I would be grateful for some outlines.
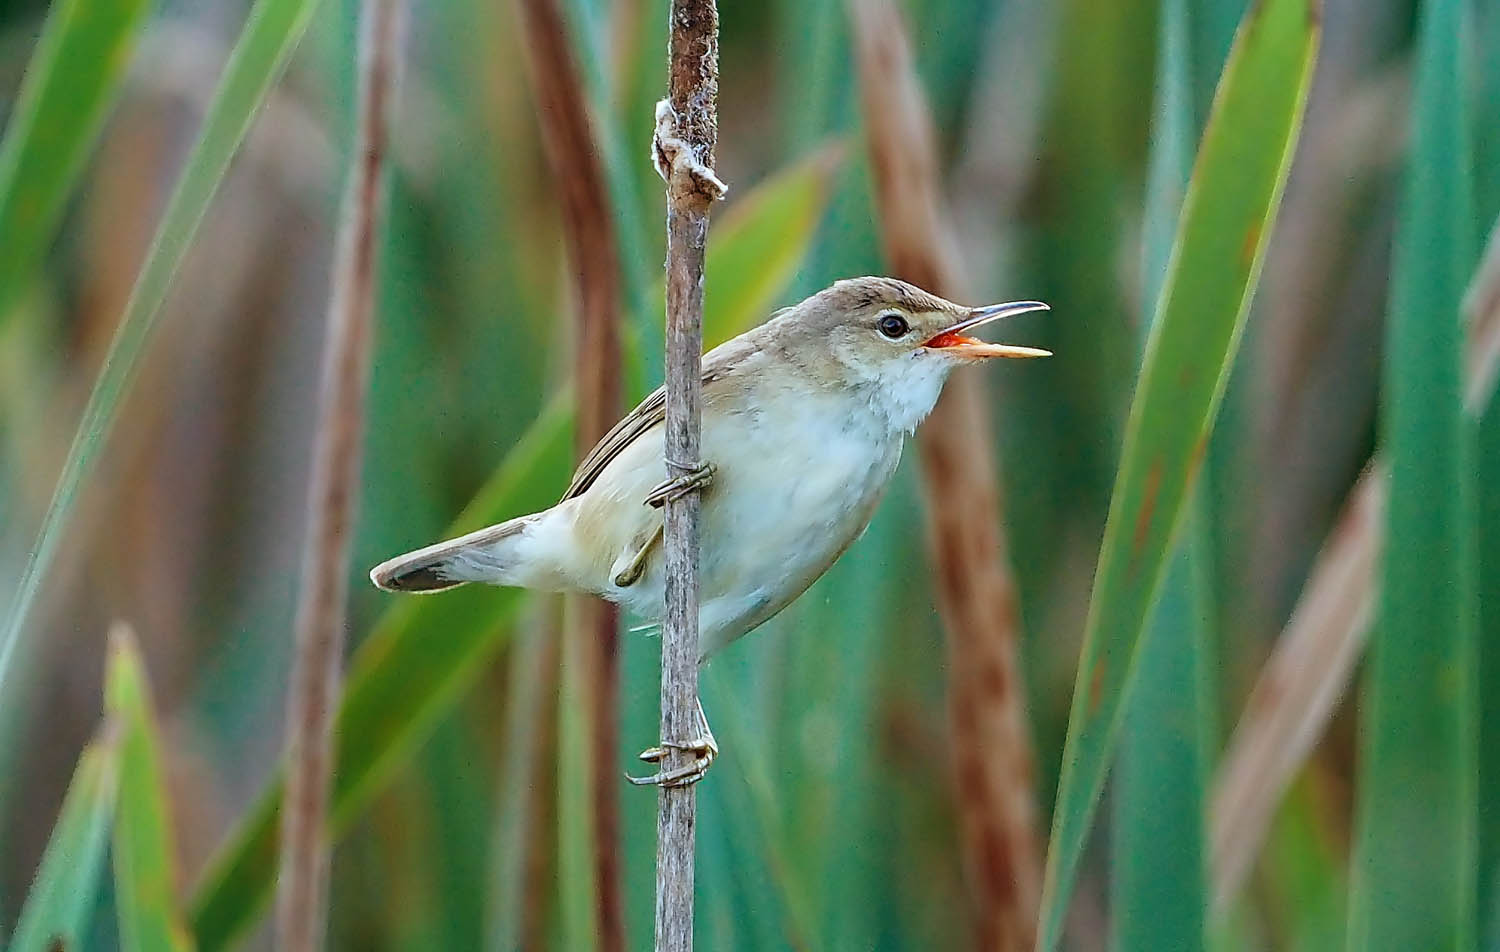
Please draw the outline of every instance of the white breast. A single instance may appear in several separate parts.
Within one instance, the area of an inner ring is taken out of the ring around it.
[[[864,414],[849,415],[800,395],[775,398],[752,419],[731,417],[704,429],[704,455],[719,465],[719,475],[703,506],[700,635],[706,654],[767,619],[807,589],[863,531],[900,458],[902,435]]]
[[[708,406],[703,416],[702,458],[717,466],[714,481],[704,494],[700,522],[700,642],[705,656],[765,621],[805,591],[864,530],[898,463],[905,434],[884,411],[801,392],[758,388],[753,398],[734,407]],[[660,430],[648,434],[610,467],[611,473],[589,492],[607,483],[612,493],[643,499],[650,484],[662,477]],[[624,589],[603,578],[582,586],[623,603],[634,615],[659,620],[663,609],[663,582],[659,552],[639,579]],[[612,471],[640,469],[627,478]],[[614,498],[615,505],[629,505],[624,498]]]

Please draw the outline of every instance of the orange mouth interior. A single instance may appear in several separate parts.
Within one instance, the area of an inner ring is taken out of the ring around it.
[[[926,342],[924,346],[934,349],[944,349],[956,352],[956,356],[979,358],[1003,357],[1010,358],[1036,358],[1053,356],[1050,351],[1038,348],[1015,345],[992,343],[950,331],[943,332]]]
[[[979,339],[951,332],[943,332],[926,342],[926,347],[938,348],[981,345],[985,343]]]

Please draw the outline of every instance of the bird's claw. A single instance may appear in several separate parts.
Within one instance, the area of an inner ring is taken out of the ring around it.
[[[664,742],[657,746],[641,751],[638,757],[641,761],[649,763],[659,763],[666,755],[666,750],[671,749],[694,753],[711,761],[716,758],[719,753],[719,748],[714,738],[710,735],[701,737],[688,743]]]
[[[667,479],[655,486],[648,494],[645,500],[646,505],[655,508],[661,508],[669,501],[678,499],[691,492],[707,488],[713,482],[716,472],[716,467],[713,463],[705,461],[694,469],[681,475]]]
[[[639,759],[648,763],[660,763],[667,755],[669,749],[695,754],[694,760],[685,766],[659,772],[649,777],[636,777],[627,775],[627,780],[634,785],[656,785],[664,787],[679,787],[691,785],[702,779],[718,755],[720,748],[710,734],[685,743],[663,741],[657,746],[646,749],[639,754]]]

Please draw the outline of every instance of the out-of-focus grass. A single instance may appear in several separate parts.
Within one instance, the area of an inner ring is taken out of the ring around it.
[[[558,881],[558,762],[556,645],[527,598],[485,590],[395,606],[362,582],[372,561],[441,535],[514,446],[507,507],[549,504],[571,464],[566,401],[567,287],[553,199],[509,5],[460,1],[436,5],[414,28],[396,154],[351,623],[356,679],[381,655],[379,686],[348,699],[364,727],[343,738],[361,766],[343,777],[331,947],[364,949],[561,946],[590,927],[568,912]],[[297,148],[310,122],[345,140],[353,7],[328,3],[257,133],[270,138],[208,184],[228,183],[194,255],[185,237],[149,258],[153,282],[183,265],[163,360],[144,344],[119,440],[64,521],[68,529],[14,669],[39,704],[0,753],[19,768],[0,806],[0,929],[7,928],[32,877],[78,750],[97,723],[102,623],[123,616],[140,624],[160,715],[159,755],[185,871],[199,878],[206,853],[238,819],[262,853],[240,855],[242,880],[221,882],[218,945],[249,921],[275,847],[273,813],[234,816],[273,766],[294,560],[282,540],[299,536],[313,324],[326,294],[316,250],[328,235],[334,180]],[[994,394],[1010,543],[1018,575],[1041,810],[1051,805],[1068,694],[1141,331],[1175,222],[1163,183],[1184,173],[1150,107],[1152,78],[1183,67],[1162,44],[1157,0],[909,0],[907,18],[959,217],[1001,224],[963,247],[978,284],[1005,297],[1044,297],[1055,312],[1013,332],[1058,352],[1051,362],[979,372]],[[725,752],[700,790],[699,933],[704,949],[966,948],[965,889],[953,819],[941,637],[919,538],[921,500],[907,463],[867,535],[798,604],[711,662],[702,689]],[[0,371],[0,565],[20,567],[27,538],[142,252],[130,237],[144,200],[124,220],[111,195],[164,193],[245,8],[213,1],[166,9],[186,62],[145,63],[129,74],[64,55],[56,92],[86,98],[86,78],[120,79],[125,104],[93,165],[72,167],[98,117],[44,110],[38,126],[74,130],[28,160],[65,195],[22,273]],[[879,269],[842,0],[724,5],[721,165],[733,190],[710,240],[720,243],[757,180],[838,139],[847,160],[783,193],[736,261],[710,261],[708,299],[725,327],[741,327],[837,278]],[[1309,334],[1304,347],[1242,360],[1207,457],[1213,485],[1183,508],[1201,508],[1217,595],[1223,667],[1206,700],[1189,695],[1186,657],[1141,658],[1158,697],[1139,696],[1126,756],[1166,755],[1152,778],[1194,776],[1189,732],[1214,741],[1217,716],[1234,715],[1288,598],[1257,583],[1237,519],[1286,498],[1321,527],[1361,459],[1316,453],[1320,433],[1373,449],[1373,392],[1311,387],[1376,365],[1379,337]],[[662,91],[666,4],[570,0],[565,5],[605,143],[633,292],[627,328],[638,350],[629,397],[655,384],[662,185],[647,161],[651,107]],[[1343,942],[1354,736],[1342,715],[1280,814],[1252,890],[1212,932],[1215,949],[1326,949]],[[1300,157],[1332,194],[1304,194],[1279,237],[1317,254],[1271,264],[1252,328],[1305,322],[1307,314],[1380,313],[1387,223],[1400,186],[1379,161],[1308,148]],[[1197,932],[1190,782],[1147,801],[1134,774],[1116,789],[1114,855],[1083,853],[1072,936],[1084,948]],[[1328,7],[1330,45],[1312,105],[1322,140],[1353,127],[1398,151],[1402,132],[1366,115],[1373,92],[1396,89],[1416,41],[1410,4],[1373,0]],[[1191,106],[1174,113],[1191,146],[1241,14],[1280,10],[1279,0],[1185,0]],[[1471,36],[1477,56],[1475,227],[1495,214],[1500,181],[1492,107],[1500,81],[1500,14],[1483,4]],[[628,947],[650,947],[654,796],[621,787]],[[623,634],[621,762],[656,738],[657,640]],[[0,11],[0,104],[14,133],[28,105],[8,102],[42,21],[37,2]],[[1261,430],[1296,435],[1324,489],[1281,479],[1272,501],[1244,450]],[[1478,428],[1480,586],[1493,587],[1496,522],[1493,406]],[[125,890],[102,888],[70,908],[80,949],[111,948]],[[271,56],[240,78],[269,89],[292,34],[269,29],[268,8],[295,19],[312,3],[263,0],[253,21]],[[1481,798],[1479,935],[1494,935],[1495,797]],[[1171,578],[1143,615],[1154,632],[1197,613]],[[1479,772],[1485,790],[1500,776],[1496,704],[1484,695]],[[297,195],[264,171],[266,153],[302,178]],[[1293,580],[1314,551],[1296,539],[1280,561]],[[1283,381],[1281,412],[1259,399],[1266,380]],[[1498,676],[1490,639],[1480,646],[1483,684]],[[237,294],[199,279],[241,269]],[[59,0],[50,20],[92,7]],[[229,199],[244,181],[255,208]],[[149,111],[157,141],[134,127]]]
[[[1060,939],[1064,914],[1120,728],[1123,708],[1134,677],[1142,631],[1159,590],[1169,551],[1202,457],[1252,293],[1301,120],[1318,34],[1316,10],[1307,0],[1271,0],[1249,11],[1223,74],[1187,192],[1172,255],[1148,341],[1122,449],[1120,467],[1101,550],[1064,750],[1042,906],[1039,948],[1052,950]]]
[[[1276,905],[1286,913],[1271,924],[1270,945],[1293,952],[1314,952],[1344,948],[1348,877],[1343,857],[1325,822],[1327,791],[1320,796],[1315,778],[1306,776],[1294,787],[1273,828],[1267,850],[1267,865],[1272,874],[1266,877],[1267,888],[1277,892]]]
[[[1493,949],[1500,940],[1500,889],[1496,888],[1500,837],[1500,808],[1496,807],[1496,792],[1500,785],[1500,755],[1500,703],[1483,690],[1480,694],[1479,753],[1479,819],[1478,913],[1480,936]],[[1481,482],[1479,493],[1481,518],[1490,520],[1482,531],[1479,564],[1485,597],[1481,602],[1481,636],[1478,676],[1485,685],[1500,674],[1500,650],[1496,634],[1500,629],[1491,594],[1496,588],[1494,569],[1500,565],[1500,544],[1491,528],[1500,514],[1500,495],[1489,482]],[[1476,454],[1481,461],[1479,474],[1493,476],[1500,472],[1500,419],[1493,404],[1481,425]]]
[[[105,691],[108,716],[120,732],[119,795],[114,827],[113,856],[115,875],[115,902],[119,917],[121,946],[127,952],[188,952],[192,947],[179,906],[174,829],[165,794],[160,755],[161,744],[144,669],[133,633],[122,624],[111,631]]]
[[[1463,407],[1463,334],[1459,307],[1475,260],[1467,76],[1468,9],[1461,0],[1432,0],[1421,11],[1413,104],[1412,139],[1395,248],[1387,332],[1382,442],[1391,460],[1379,607],[1362,707],[1357,833],[1348,938],[1350,950],[1471,949],[1476,940],[1477,620],[1471,426]]]
[[[55,3],[38,42],[0,147],[0,314],[0,327],[4,326],[21,291],[51,239],[112,104],[117,99],[150,5],[149,0],[88,3],[78,0]]]
[[[233,53],[225,67],[198,138],[162,218],[85,409],[30,556],[20,576],[15,595],[0,626],[0,696],[4,695],[10,663],[39,589],[52,566],[84,482],[92,472],[178,270],[238,148],[306,26],[315,5],[314,0],[257,0]],[[63,101],[54,108],[65,109],[70,105]]]
[[[1476,422],[1473,453],[1478,536],[1477,567],[1479,612],[1477,682],[1482,686],[1500,683],[1500,400],[1492,396],[1489,405]],[[1478,699],[1478,864],[1477,889],[1479,936],[1494,949],[1500,941],[1500,890],[1496,887],[1500,864],[1500,698],[1495,691],[1480,689]]]
[[[1204,844],[1205,788],[1214,741],[1211,712],[1215,697],[1208,678],[1211,620],[1205,494],[1200,490],[1191,493],[1183,525],[1141,639],[1139,681],[1124,717],[1112,823],[1113,943],[1118,952],[1203,949],[1207,889]],[[1165,0],[1160,9],[1156,99],[1143,231],[1144,301],[1155,301],[1164,283],[1199,126],[1196,117],[1191,43],[1193,19],[1184,0]],[[1143,333],[1151,327],[1149,314],[1142,322]]]
[[[65,949],[79,947],[88,930],[100,888],[119,778],[119,739],[113,727],[107,726],[102,737],[81,752],[68,792],[9,946],[11,952],[51,952],[60,946]]]

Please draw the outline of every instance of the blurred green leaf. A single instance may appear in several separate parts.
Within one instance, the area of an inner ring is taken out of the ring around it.
[[[775,750],[767,740],[768,731],[745,723],[746,698],[733,686],[733,673],[742,682],[752,679],[745,659],[731,670],[727,659],[704,669],[703,678],[709,705],[727,744],[738,752],[721,794],[727,822],[723,835],[739,846],[741,852],[755,852],[766,867],[766,879],[747,882],[740,888],[751,897],[756,910],[775,924],[775,930],[794,948],[825,948],[817,912],[819,889],[793,855],[798,845],[795,835],[783,813],[809,806],[802,794],[813,794],[816,779],[799,772],[796,789],[778,791],[775,773]],[[740,872],[748,880],[749,862],[743,862]],[[773,718],[790,715],[780,710],[772,712]],[[756,923],[756,931],[768,930],[764,924]],[[763,941],[751,947],[765,947]]]
[[[352,660],[336,728],[339,750],[332,795],[331,823],[336,830],[345,829],[394,765],[410,753],[410,746],[478,675],[484,663],[502,646],[511,617],[522,601],[522,590],[466,585],[438,597],[404,598],[396,601],[382,617]],[[572,465],[572,416],[567,393],[555,398],[451,528],[450,536],[462,534],[514,516],[543,509],[555,502],[558,486],[565,485]]]
[[[711,347],[766,319],[768,312],[800,267],[825,209],[832,178],[842,163],[844,147],[838,144],[826,146],[754,190],[741,201],[730,205],[715,227],[706,255],[704,329],[705,343]],[[652,300],[664,314],[665,304],[659,285]]]
[[[598,834],[593,806],[594,778],[599,766],[590,755],[591,735],[588,675],[580,639],[595,636],[588,628],[579,629],[571,614],[579,609],[575,599],[565,607],[560,642],[561,652],[555,744],[556,756],[556,815],[560,948],[588,952],[600,948],[599,893],[595,864]]]
[[[1478,87],[1470,116],[1475,132],[1475,173],[1476,209],[1481,221],[1491,221],[1500,211],[1500,125],[1492,121],[1500,102],[1500,70],[1489,68],[1478,71]],[[1491,2],[1477,4],[1478,21],[1476,36],[1479,63],[1494,63],[1500,55],[1500,7]]]
[[[329,824],[336,836],[346,830],[390,772],[478,674],[503,644],[513,614],[524,596],[520,590],[467,585],[436,597],[400,599],[388,610],[352,659],[335,731],[338,747]],[[193,905],[192,926],[201,950],[226,948],[252,922],[269,899],[276,869],[280,775],[204,878]],[[555,398],[452,527],[453,536],[551,505],[572,464],[571,415],[566,393]]]
[[[558,663],[555,625],[536,624],[519,626],[511,652],[505,683],[505,735],[491,853],[492,865],[490,899],[486,906],[488,949],[516,949],[525,947],[525,921],[534,910],[528,910],[527,880],[534,842],[551,838],[538,836],[539,817],[548,815],[539,789],[546,789],[547,778],[537,775],[538,751],[550,741],[557,700]]]
[[[1361,709],[1361,747],[1348,947],[1357,950],[1472,949],[1475,941],[1477,658],[1476,549],[1469,421],[1464,417],[1460,304],[1475,258],[1466,58],[1469,31],[1466,0],[1429,0],[1420,9],[1410,154],[1394,251],[1385,354],[1382,437],[1390,468],[1379,611]]]
[[[336,836],[346,830],[381,784],[503,645],[524,592],[471,584],[434,597],[402,598],[389,609],[353,658],[335,730],[339,746],[329,822]],[[705,312],[705,341],[733,337],[766,312],[793,272],[818,222],[830,169],[827,158],[817,157],[778,175],[749,193],[710,234]],[[193,930],[204,951],[225,948],[251,924],[269,898],[274,875],[280,782],[279,777],[206,874],[194,901]],[[566,392],[553,400],[450,529],[456,535],[552,505],[572,471],[572,410]],[[634,353],[627,353],[627,366],[638,367]],[[744,281],[743,272],[757,272],[755,280]]]
[[[1474,466],[1479,534],[1480,626],[1478,674],[1480,685],[1500,684],[1500,400],[1492,396],[1489,405],[1477,423]],[[1481,935],[1488,937],[1492,948],[1500,947],[1500,789],[1500,691],[1480,691],[1479,738],[1479,872],[1477,893],[1479,900]]]
[[[1208,677],[1207,586],[1201,494],[1188,502],[1191,509],[1143,640],[1139,665],[1140,682],[1128,703],[1114,794],[1112,869],[1113,948],[1119,951],[1169,949],[1185,951],[1204,948],[1208,892],[1205,859],[1205,815],[1213,704]]]
[[[1265,862],[1272,874],[1266,877],[1268,889],[1277,900],[1274,907],[1287,913],[1273,947],[1291,952],[1325,952],[1343,947],[1347,909],[1347,871],[1341,846],[1330,841],[1330,832],[1320,813],[1310,771],[1304,771],[1304,777],[1292,788],[1275,819],[1267,842]]]
[[[781,135],[792,152],[810,148],[827,136],[847,129],[854,114],[854,86],[848,22],[841,5],[835,0],[784,0],[776,5],[777,39],[772,51],[784,59],[777,74],[787,79],[777,91],[780,98],[775,114],[779,118]]]
[[[180,952],[193,948],[178,907],[175,850],[161,767],[159,735],[150,701],[149,687],[135,638],[128,628],[120,624],[112,632],[106,679],[106,711],[121,732],[119,792],[113,842],[117,912],[119,917],[121,947],[128,952]]]
[[[1209,618],[1204,492],[1191,492],[1185,521],[1143,637],[1138,686],[1128,702],[1116,778],[1111,861],[1113,948],[1120,952],[1172,949],[1187,952],[1204,947],[1207,894],[1204,852],[1205,789],[1212,736],[1208,716],[1213,707],[1209,690],[1207,663]],[[1166,276],[1175,224],[1190,174],[1195,132],[1190,16],[1185,0],[1165,0],[1160,14],[1157,92],[1146,204],[1144,285],[1148,302],[1156,300]]]
[[[117,791],[119,743],[110,726],[106,726],[99,739],[85,747],[81,754],[61,810],[8,948],[13,952],[52,952],[59,948],[70,950],[80,949],[99,894],[100,880]]]
[[[152,2],[146,0],[56,0],[35,49],[0,149],[0,314],[0,327],[7,321],[19,291],[53,235],[113,103],[117,99]]]
[[[1159,16],[1157,78],[1143,228],[1143,299],[1152,307],[1160,296],[1167,277],[1175,233],[1192,170],[1194,140],[1199,134],[1193,94],[1194,63],[1190,41],[1192,20],[1186,0],[1163,0]],[[1146,314],[1141,326],[1148,335],[1154,315]]]
[[[1041,911],[1039,949],[1050,950],[1057,946],[1069,897],[1118,735],[1148,613],[1159,591],[1173,537],[1179,524],[1235,351],[1298,130],[1316,48],[1318,7],[1307,0],[1265,0],[1250,12],[1235,41],[1199,151],[1125,433],[1121,462],[1101,551],[1075,689],[1055,811]]]
[[[1014,389],[1015,411],[1008,411],[1008,442],[1042,458],[1019,470],[1007,515],[1018,550],[1055,573],[1061,524],[1081,524],[1097,535],[1120,440],[1121,412],[1138,359],[1138,315],[1130,311],[1116,281],[1100,279],[1118,268],[1121,251],[1118,231],[1126,226],[1128,204],[1137,201],[1140,157],[1144,157],[1152,94],[1151,54],[1155,46],[1154,17],[1159,0],[1120,0],[1103,4],[1090,0],[1053,0],[1053,41],[1045,61],[1054,85],[1043,126],[1037,134],[1038,187],[1046,201],[1036,224],[1036,248],[1023,272],[1027,297],[1043,297],[1064,320],[1046,320],[1044,341],[1059,356],[1036,381]],[[1022,566],[1018,576],[1024,585],[1029,567]]]
[[[105,442],[178,269],[237,150],[305,28],[316,0],[257,0],[224,70],[195,144],[164,213],[89,398],[37,538],[0,633],[0,697],[4,696],[10,661],[42,581],[51,568],[83,482],[88,477]]]

